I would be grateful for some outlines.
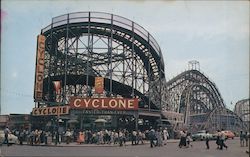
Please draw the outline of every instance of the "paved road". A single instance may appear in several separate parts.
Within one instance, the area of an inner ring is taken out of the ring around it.
[[[68,146],[52,147],[42,146],[14,145],[9,147],[5,146],[1,146],[1,155],[5,157],[9,157],[13,156],[20,157],[77,157],[246,157],[250,156],[244,152],[250,148],[246,147],[239,147],[239,139],[229,140],[225,143],[230,147],[226,150],[217,150],[216,147],[215,141],[210,141],[210,145],[211,149],[209,150],[205,149],[205,142],[203,141],[197,142],[193,142],[193,148],[178,148],[178,143],[174,142],[169,143],[165,146],[161,147],[151,148],[150,149],[149,144],[133,146],[129,145],[124,147],[104,146],[90,146],[84,145],[76,147],[72,145]]]

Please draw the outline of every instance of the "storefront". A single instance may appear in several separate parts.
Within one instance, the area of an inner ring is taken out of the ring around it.
[[[62,126],[65,131],[68,128],[73,129],[77,129],[84,130],[89,129],[93,130],[104,129],[116,129],[125,128],[130,130],[134,129],[138,129],[138,120],[139,116],[138,111],[138,99],[120,98],[89,98],[71,97],[69,105],[49,107],[34,108],[32,112],[32,123],[33,129],[38,128],[48,130],[55,129]]]

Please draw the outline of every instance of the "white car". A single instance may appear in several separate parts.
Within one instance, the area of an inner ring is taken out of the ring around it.
[[[18,137],[10,133],[8,136],[9,145],[10,144],[17,144],[18,142]],[[0,144],[3,144],[5,137],[4,131],[2,130],[0,130]]]
[[[192,137],[193,141],[200,140],[201,140],[201,141],[206,139],[207,135],[210,140],[213,139],[213,135],[211,134],[206,134],[206,131],[204,130],[200,130],[202,131],[199,131],[196,133],[192,135]]]

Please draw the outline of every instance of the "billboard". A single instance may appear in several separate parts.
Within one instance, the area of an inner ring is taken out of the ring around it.
[[[95,93],[100,94],[102,94],[104,90],[104,78],[102,77],[95,77]]]
[[[132,99],[126,98],[85,98],[71,97],[70,102],[70,107],[74,109],[90,109],[109,110],[138,110],[138,99],[136,98],[130,98]]]
[[[44,69],[44,65],[45,61],[44,62],[45,56],[45,36],[41,35],[38,35],[37,40],[37,46],[36,63],[35,76],[34,93],[34,99],[37,101],[42,100],[43,86]]]
[[[37,116],[52,115],[62,115],[69,114],[69,106],[56,106],[54,107],[47,107],[37,108],[33,108],[32,113],[33,116]]]

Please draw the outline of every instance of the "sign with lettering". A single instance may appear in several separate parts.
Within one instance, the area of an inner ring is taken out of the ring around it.
[[[102,94],[104,90],[104,78],[102,77],[95,77],[95,93],[100,94]]]
[[[132,111],[116,110],[99,110],[93,109],[79,110],[75,109],[74,112],[75,113],[79,115],[81,114],[88,115],[134,115],[138,112],[137,111],[131,110]]]
[[[45,60],[44,62],[45,56],[45,36],[41,35],[38,35],[37,40],[37,50],[36,59],[37,57],[36,64],[35,76],[34,93],[34,99],[37,100],[42,100],[43,86],[44,70],[44,66]]]
[[[74,109],[87,109],[112,110],[138,110],[138,99],[136,98],[131,99],[127,98],[85,98],[71,97],[70,102],[70,107]]]
[[[53,115],[62,115],[69,114],[69,106],[57,106],[53,107],[47,107],[37,108],[33,108],[32,115],[35,116]]]

